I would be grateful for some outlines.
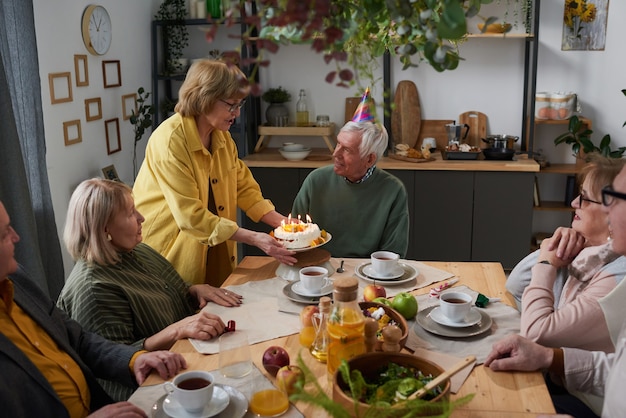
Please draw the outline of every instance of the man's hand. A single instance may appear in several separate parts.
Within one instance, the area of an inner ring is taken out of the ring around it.
[[[111,404],[107,405],[88,415],[88,418],[107,418],[111,417],[120,418],[148,418],[147,414],[139,407],[129,402],[118,402]]]
[[[186,361],[181,354],[161,350],[141,354],[136,359],[134,365],[134,372],[137,383],[140,385],[144,382],[148,375],[154,370],[160,375],[160,377],[166,380],[176,375],[181,369],[185,369],[187,365]]]
[[[510,335],[501,340],[493,345],[492,350],[486,358],[484,365],[495,371],[517,370],[518,371],[536,371],[548,368],[552,362],[554,353],[551,349],[542,346],[518,335]]]

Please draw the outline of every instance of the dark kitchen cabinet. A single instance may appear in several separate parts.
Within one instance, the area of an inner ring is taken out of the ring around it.
[[[404,170],[388,170],[403,182],[407,190],[410,220],[408,259],[428,261],[488,261],[501,262],[505,269],[511,269],[522,258],[528,254],[532,228],[532,200],[534,172],[496,172]],[[272,200],[279,212],[286,214],[291,210],[293,201],[303,181],[312,170],[308,168],[288,168],[252,167],[251,170],[265,197]],[[242,226],[253,230],[269,232],[271,228],[261,223],[255,223],[243,215]],[[255,247],[243,245],[242,255],[265,255]]]

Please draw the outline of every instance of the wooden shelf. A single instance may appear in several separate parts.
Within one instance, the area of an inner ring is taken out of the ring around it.
[[[552,119],[535,119],[535,124],[554,125],[565,125],[569,124],[569,119],[558,120]],[[592,129],[592,123],[590,119],[580,116],[578,117],[581,122],[586,125],[588,129]]]
[[[521,39],[534,38],[533,34],[517,33],[467,33],[467,38],[492,38],[508,39],[506,38],[513,39]]]
[[[578,171],[576,164],[551,164],[550,166],[540,169],[540,174],[551,174],[549,173],[558,174],[576,174]]]
[[[533,210],[544,211],[556,211],[569,212],[573,212],[575,209],[570,206],[566,206],[562,201],[541,201],[540,206],[535,206]]]
[[[331,123],[330,125],[321,127],[314,124],[307,126],[286,126],[282,127],[274,126],[268,126],[262,125],[258,126],[258,131],[259,137],[254,150],[255,153],[261,151],[267,144],[272,136],[319,136],[323,138],[331,153],[334,151],[335,135],[335,124]],[[267,137],[267,142],[264,142]]]

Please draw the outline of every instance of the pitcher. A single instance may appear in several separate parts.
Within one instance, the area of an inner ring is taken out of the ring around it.
[[[458,125],[453,123],[451,124],[446,124],[445,126],[448,137],[448,146],[454,143],[459,144],[461,139],[465,139],[469,132],[470,127],[468,124]],[[465,128],[465,132],[462,136],[461,133],[463,128]]]

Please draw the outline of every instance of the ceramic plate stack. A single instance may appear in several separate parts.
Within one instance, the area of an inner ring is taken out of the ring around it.
[[[371,262],[368,261],[359,265],[355,269],[355,274],[362,279],[369,282],[376,282],[382,285],[393,285],[406,283],[416,278],[419,274],[417,269],[405,263],[399,262],[396,270],[391,274],[387,276],[379,275],[374,269]]]

